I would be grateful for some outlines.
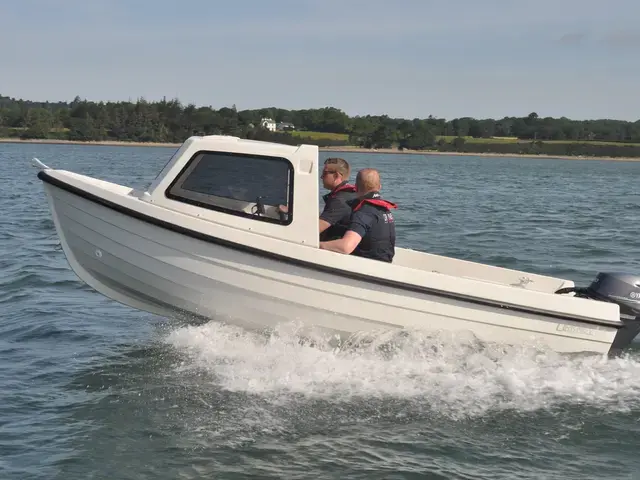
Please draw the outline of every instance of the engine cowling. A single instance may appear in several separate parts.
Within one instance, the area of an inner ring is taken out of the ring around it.
[[[611,302],[619,305],[621,314],[635,317],[640,315],[640,276],[623,273],[608,273],[600,272],[593,281],[586,289],[586,293],[591,297],[595,299]]]

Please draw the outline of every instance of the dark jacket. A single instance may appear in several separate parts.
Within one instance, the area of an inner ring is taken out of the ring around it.
[[[348,230],[354,231],[362,237],[361,241],[352,253],[354,255],[387,262],[392,262],[395,252],[395,242],[396,238],[395,223],[391,210],[397,208],[396,204],[383,199],[378,192],[372,192],[361,198],[350,201],[353,209]]]
[[[349,225],[352,209],[351,205],[347,202],[356,199],[356,187],[350,184],[345,181],[339,185],[323,197],[325,204],[323,211],[319,218],[327,222],[332,225],[320,234],[320,241],[328,241],[342,238]]]

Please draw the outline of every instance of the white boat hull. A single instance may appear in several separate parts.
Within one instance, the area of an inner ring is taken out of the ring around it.
[[[80,279],[104,295],[129,306],[163,316],[180,314],[195,315],[236,324],[253,329],[271,328],[283,322],[298,321],[311,328],[334,333],[346,338],[355,333],[401,328],[456,331],[470,331],[483,341],[513,344],[541,344],[560,352],[608,352],[618,330],[615,325],[599,325],[553,317],[543,313],[525,312],[444,296],[407,290],[277,260],[225,245],[191,237],[128,215],[45,182],[45,188],[61,244],[71,267]]]

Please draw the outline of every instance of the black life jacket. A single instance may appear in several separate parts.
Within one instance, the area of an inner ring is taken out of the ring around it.
[[[326,229],[325,231],[320,234],[320,241],[328,241],[341,238],[346,232],[349,225],[349,221],[351,212],[349,201],[356,199],[356,186],[349,184],[345,181],[339,185],[330,192],[324,195],[323,199],[325,203],[330,199],[338,199],[345,204],[345,215],[337,222]]]
[[[395,253],[395,240],[396,242],[395,221],[390,210],[398,208],[395,203],[383,199],[378,192],[372,192],[353,202],[353,212],[364,211],[376,217],[370,229],[352,253],[354,255],[382,261],[391,262]]]

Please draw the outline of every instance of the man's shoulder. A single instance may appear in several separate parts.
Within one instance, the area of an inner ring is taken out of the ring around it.
[[[354,203],[357,199],[355,192],[338,192],[334,195],[330,196],[326,199],[325,204],[330,208],[336,208],[343,209],[348,208],[350,209],[354,207]]]
[[[330,195],[330,198],[334,199],[338,201],[347,203],[348,202],[355,200],[357,197],[357,192],[353,191],[346,190],[342,190]]]
[[[376,216],[376,212],[370,210],[366,208],[361,208],[352,212],[351,217],[351,221],[353,222],[367,224],[371,224]]]
[[[334,224],[340,221],[345,221],[351,216],[352,208],[344,198],[333,197],[326,200],[323,210],[320,215],[320,219],[324,220],[331,224]]]

